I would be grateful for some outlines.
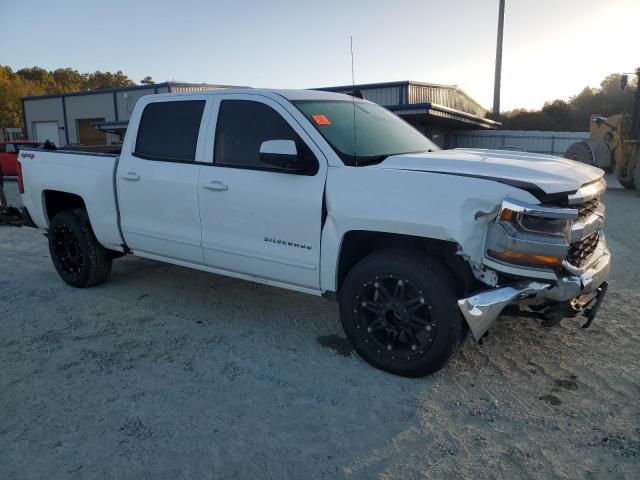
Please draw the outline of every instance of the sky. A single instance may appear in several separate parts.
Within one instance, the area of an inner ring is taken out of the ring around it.
[[[224,0],[143,0],[75,1],[0,0],[0,63],[16,69],[38,65],[49,70],[69,66],[82,72],[121,70],[137,83],[148,74],[157,82],[170,80],[276,88],[307,88],[351,84],[350,40],[353,36],[355,83],[366,83],[405,80],[457,85],[487,108],[492,106],[498,0],[315,0],[232,1]],[[640,0],[506,0],[501,106],[503,111],[515,108],[540,108],[546,100],[571,97],[587,86],[596,86],[609,73],[630,72],[640,65],[637,34],[640,17]]]

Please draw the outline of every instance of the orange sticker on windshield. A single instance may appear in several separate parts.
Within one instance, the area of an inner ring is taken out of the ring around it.
[[[316,115],[312,115],[313,120],[315,121],[317,125],[331,125],[330,121],[325,115],[321,114],[314,114]]]

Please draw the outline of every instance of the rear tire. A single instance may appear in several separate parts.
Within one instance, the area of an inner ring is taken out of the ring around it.
[[[112,267],[112,259],[108,250],[99,244],[92,230],[86,210],[82,209],[69,210],[56,213],[51,221],[48,235],[50,254],[55,268],[62,279],[69,285],[80,288],[84,288],[101,284],[108,278]]]
[[[448,269],[438,261],[417,250],[400,250],[390,249],[376,252],[364,258],[347,274],[339,294],[341,319],[345,333],[361,357],[374,367],[397,375],[409,377],[420,377],[428,375],[442,368],[462,342],[465,333],[464,322],[457,304],[455,283]]]

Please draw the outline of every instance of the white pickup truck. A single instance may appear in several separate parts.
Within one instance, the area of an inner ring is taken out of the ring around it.
[[[470,331],[478,341],[501,313],[542,318],[548,324],[582,313],[590,324],[606,291],[611,258],[603,235],[604,207],[599,200],[606,187],[602,170],[561,158],[520,152],[460,149],[442,150],[398,117],[374,103],[344,95],[315,91],[245,89],[147,96],[137,102],[119,155],[22,149],[19,180],[26,222],[47,231],[52,262],[63,280],[74,287],[88,287],[106,281],[114,258],[128,254],[337,299],[344,331],[358,353],[375,367],[404,376],[423,376],[441,368]]]

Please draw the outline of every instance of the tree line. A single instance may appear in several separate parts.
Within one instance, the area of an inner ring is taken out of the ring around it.
[[[137,84],[120,70],[114,73],[98,71],[91,73],[81,73],[71,68],[61,68],[51,71],[38,67],[24,68],[14,72],[11,67],[0,65],[0,128],[13,127],[22,127],[23,123],[20,98],[27,96],[68,93],[82,91],[133,86]],[[154,84],[153,78],[147,76],[139,82],[142,84]]]
[[[625,90],[621,89],[621,75],[613,74],[606,77],[597,88],[586,87],[579,93],[568,100],[557,99],[545,103],[541,110],[516,109],[502,114],[496,119],[502,122],[504,129],[515,130],[575,131],[588,131],[591,114],[607,116],[627,111],[631,108],[636,85],[635,76]],[[11,67],[0,65],[0,128],[23,126],[20,97],[53,94],[133,86],[137,84],[120,70],[114,73],[97,71],[90,73],[81,73],[71,68],[61,68],[51,71],[38,67],[24,68],[14,72]],[[142,84],[154,84],[153,78],[147,76],[139,82]]]
[[[613,74],[606,77],[597,88],[586,87],[579,93],[573,96],[567,101],[559,99],[547,102],[540,110],[533,110],[517,109],[501,114],[498,120],[502,122],[503,129],[514,130],[572,131],[589,131],[591,115],[596,114],[606,117],[611,115],[630,111],[633,105],[634,97],[637,86],[637,81],[635,77],[629,79],[629,83],[623,91],[621,87],[621,74]]]

